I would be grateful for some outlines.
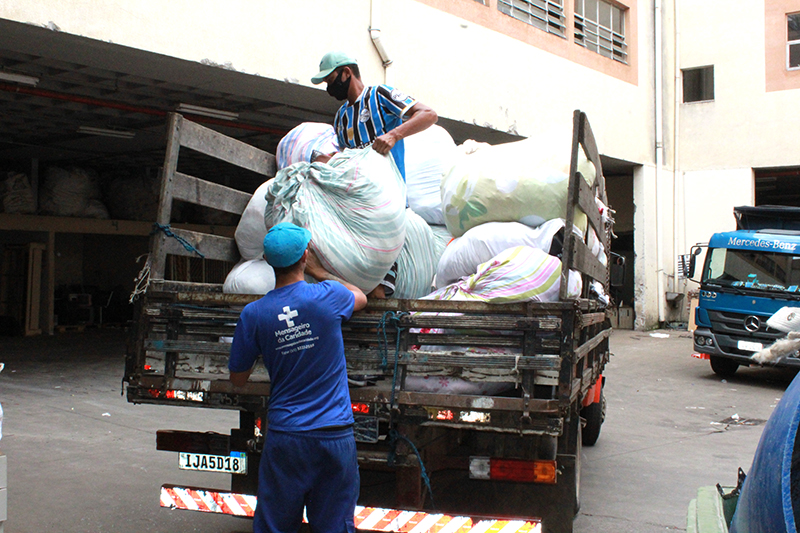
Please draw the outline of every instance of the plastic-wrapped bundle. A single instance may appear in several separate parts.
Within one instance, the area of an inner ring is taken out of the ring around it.
[[[453,165],[457,154],[457,147],[449,133],[442,126],[434,125],[429,128],[404,139],[405,147],[405,165],[408,206],[429,224],[444,225],[441,197],[441,184],[444,173],[448,172]]]
[[[325,154],[329,154],[340,151],[333,126],[329,124],[307,122],[299,125],[282,138],[277,147],[277,159],[278,169],[282,169],[299,162],[305,162],[310,163],[312,154],[315,150]]]
[[[461,278],[475,273],[479,265],[491,259],[504,250],[518,246],[529,246],[557,256],[562,250],[551,250],[554,236],[565,226],[564,219],[553,219],[536,228],[515,222],[490,222],[471,228],[463,236],[453,239],[440,258],[436,275],[436,288],[441,288]],[[580,236],[580,230],[575,231]]]
[[[2,201],[2,210],[7,213],[22,214],[32,214],[36,212],[36,203],[32,187],[28,178],[26,175],[18,172],[9,172],[3,183],[0,183],[0,198]]]
[[[263,295],[275,288],[275,277],[273,269],[263,258],[248,260],[242,260],[235,266],[228,275],[223,285],[223,293],[252,294]]]
[[[68,171],[57,167],[50,167],[45,174],[45,178],[40,188],[40,209],[43,214],[66,216],[101,218],[109,218],[108,212],[100,200],[101,194],[96,174],[80,168],[72,168]]]
[[[415,299],[423,297],[431,292],[434,275],[443,249],[430,227],[423,219],[409,208],[406,212],[406,232],[405,243],[397,260],[398,268],[394,297],[401,299]]]
[[[256,190],[251,198],[242,214],[234,234],[235,241],[239,250],[241,257],[246,260],[256,259],[262,256],[263,252],[263,240],[267,233],[267,229],[264,216],[267,203],[265,196],[270,182],[268,180]]]
[[[311,245],[325,269],[368,293],[376,287],[397,259],[404,244],[406,224],[405,186],[393,160],[367,147],[363,149],[346,150],[332,158],[329,163],[297,163],[280,171],[267,187],[265,221],[267,227],[286,221],[305,227],[312,233]]]
[[[490,260],[480,265],[476,273],[468,277],[463,278],[429,295],[424,299],[447,300],[469,300],[496,303],[504,303],[528,301],[549,302],[559,301],[561,261],[541,250],[525,246],[519,246],[505,250]],[[573,298],[579,297],[582,287],[581,275],[570,271],[568,297]]]
[[[459,237],[471,228],[486,222],[520,222],[533,227],[555,218],[566,218],[566,205],[570,159],[571,132],[559,132],[541,131],[541,138],[524,140],[493,146],[471,142],[462,145],[462,153],[442,181],[442,204],[447,228],[453,236]],[[586,159],[582,149],[579,153],[579,170],[590,185],[594,183],[595,173],[594,165]],[[576,224],[583,230],[586,226],[585,215],[576,212]]]

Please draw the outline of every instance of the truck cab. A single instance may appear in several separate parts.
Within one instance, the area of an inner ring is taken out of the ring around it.
[[[792,218],[800,216],[800,208],[777,207],[738,207],[734,210],[738,227],[736,231],[717,233],[710,238],[700,281],[699,301],[695,313],[694,350],[708,358],[715,373],[724,377],[732,376],[739,366],[752,364],[751,356],[786,335],[767,325],[767,320],[782,307],[800,307],[800,223],[793,223]],[[778,366],[800,366],[800,358],[794,353],[777,361]],[[694,258],[700,251],[701,245],[697,245],[691,250]]]

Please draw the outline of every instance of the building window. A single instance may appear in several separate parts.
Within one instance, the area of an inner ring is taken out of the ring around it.
[[[683,83],[683,103],[703,101],[714,101],[714,66],[707,66],[705,67],[686,69],[682,69]]]
[[[574,39],[576,43],[604,56],[627,64],[627,45],[625,41],[625,10],[603,0],[575,0],[575,26]]]
[[[563,6],[563,0],[498,0],[498,10],[505,14],[550,33],[565,37],[565,20]]]
[[[791,14],[787,16],[787,68],[790,70],[800,69],[800,13],[796,14]]]

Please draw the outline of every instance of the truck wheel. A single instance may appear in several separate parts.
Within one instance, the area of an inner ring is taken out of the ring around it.
[[[725,378],[732,377],[735,373],[739,366],[737,362],[723,357],[711,355],[710,358],[710,364],[713,371],[721,377]]]
[[[591,404],[581,409],[581,417],[587,422],[582,429],[582,444],[586,446],[593,446],[597,441],[599,437],[602,425],[604,421],[606,410],[606,400],[604,395],[601,390],[600,401]]]

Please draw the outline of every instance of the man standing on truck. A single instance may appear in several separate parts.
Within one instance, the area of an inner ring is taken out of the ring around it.
[[[368,300],[362,291],[349,283],[337,281],[324,269],[308,246],[311,236],[309,231],[290,223],[281,223],[271,228],[264,239],[264,257],[275,271],[276,287],[261,299],[245,306],[236,327],[229,362],[230,380],[237,388],[245,385],[257,359],[262,356],[271,380],[267,431],[259,469],[258,493],[254,521],[254,532],[297,532],[302,522],[304,506],[312,531],[339,532],[345,523],[349,532],[354,532],[354,510],[359,490],[359,477],[341,325],[352,313],[365,307]],[[321,282],[316,284],[305,283],[304,272]]]
[[[349,148],[360,148],[371,144],[372,148],[382,155],[391,154],[402,177],[405,182],[405,155],[403,138],[425,130],[437,122],[438,116],[434,110],[399,90],[386,85],[367,86],[362,82],[357,60],[345,52],[329,52],[323,56],[319,66],[319,71],[311,80],[315,85],[326,81],[328,94],[340,101],[345,101],[335,115],[334,124],[340,149]],[[395,263],[382,282],[369,296],[380,298],[391,296],[394,292],[397,267]],[[326,162],[330,159],[330,154],[322,154],[312,160]]]

